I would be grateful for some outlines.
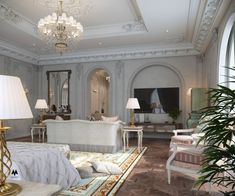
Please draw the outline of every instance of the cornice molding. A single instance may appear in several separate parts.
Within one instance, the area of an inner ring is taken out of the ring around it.
[[[170,48],[166,49],[155,49],[147,50],[142,49],[138,51],[127,51],[123,50],[123,52],[103,52],[100,54],[82,54],[82,55],[78,53],[75,55],[69,55],[61,57],[61,56],[45,58],[42,57],[38,59],[38,63],[41,65],[63,64],[69,64],[85,62],[92,62],[105,61],[122,60],[137,59],[148,58],[163,57],[182,56],[197,55],[200,53],[199,52],[192,48]]]
[[[38,64],[38,58],[36,54],[30,52],[19,48],[9,44],[5,42],[0,40],[0,54],[3,55],[11,57],[22,61],[34,64]]]
[[[112,49],[114,50],[108,49],[104,50],[99,52],[99,53],[95,51],[79,52],[71,54],[65,54],[62,56],[51,55],[45,56],[39,56],[31,52],[18,48],[0,40],[0,54],[14,58],[19,60],[37,65],[45,65],[62,64],[66,63],[67,64],[74,63],[89,62],[106,61],[130,59],[151,58],[159,57],[180,56],[197,55],[200,53],[188,44],[180,45],[177,47],[159,48],[157,48],[152,45],[146,45],[143,47],[137,47],[140,49],[136,50],[132,48],[126,48]]]
[[[175,47],[161,48],[149,48],[145,46],[138,47],[138,52],[133,48],[118,48],[115,50],[92,51],[82,52],[79,51],[74,54],[64,54],[62,57],[58,56],[44,55],[40,56],[26,50],[21,49],[0,40],[0,54],[12,57],[16,59],[35,64],[42,65],[86,62],[103,61],[116,60],[129,59],[150,58],[159,57],[178,56],[197,55],[203,53],[202,49],[207,43],[208,34],[210,34],[214,28],[214,22],[223,2],[222,0],[208,0],[203,5],[204,7],[200,21],[196,28],[192,43],[193,46],[184,45],[177,48],[177,44]],[[87,35],[82,39],[88,39],[93,38],[96,36],[112,36],[141,33],[146,33],[147,31],[146,27],[142,19],[124,24],[109,25],[97,27],[91,27],[87,29]],[[18,28],[25,31],[27,33],[38,37],[38,36],[35,30],[35,24],[25,18],[4,5],[0,3],[0,17],[5,19],[8,22],[14,25]],[[7,16],[9,12],[10,17]],[[6,12],[6,14],[2,13]]]
[[[202,18],[199,25],[195,35],[192,42],[194,44],[194,48],[200,52],[202,52],[202,50],[203,46],[207,43],[204,42],[213,28],[214,21],[218,12],[219,8],[220,9],[222,2],[221,0],[207,0],[207,3],[205,4],[204,11],[202,15]]]

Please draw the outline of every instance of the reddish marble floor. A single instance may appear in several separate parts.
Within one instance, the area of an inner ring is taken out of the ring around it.
[[[211,191],[211,193],[206,192],[207,188],[202,186],[202,190],[199,191],[195,188],[193,188],[194,178],[181,174],[174,172],[171,179],[171,185],[167,184],[166,162],[168,158],[169,148],[169,140],[157,139],[143,139],[143,145],[149,147],[145,153],[128,177],[123,185],[118,192],[116,196],[145,196],[143,195],[150,196],[192,196],[217,195],[221,195],[216,192]],[[132,141],[133,145],[137,141]]]
[[[206,192],[207,188],[203,187],[199,192],[197,189],[193,188],[194,178],[181,174],[173,172],[171,185],[168,185],[167,180],[167,176],[165,166],[168,158],[169,146],[169,140],[157,139],[143,139],[143,146],[147,146],[148,148],[144,155],[137,164],[122,186],[119,190],[116,195],[119,196],[188,196],[221,195],[217,192],[213,192],[213,188],[211,193]],[[29,137],[16,139],[16,141],[20,141],[31,142],[31,138]],[[130,140],[130,145],[137,145],[137,139]],[[34,139],[35,142],[39,142],[37,135]]]

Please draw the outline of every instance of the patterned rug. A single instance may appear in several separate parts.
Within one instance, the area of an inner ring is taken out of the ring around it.
[[[133,147],[124,152],[122,151],[112,154],[95,153],[83,152],[71,152],[71,159],[70,157],[72,163],[76,168],[80,167],[89,166],[91,161],[106,161],[114,163],[118,165],[122,170],[124,174],[118,175],[110,175],[99,177],[83,179],[79,185],[75,187],[71,187],[70,189],[63,191],[58,195],[63,196],[91,196],[89,195],[96,196],[110,196],[115,194],[128,176],[134,167],[140,159],[148,147],[144,147],[139,154],[137,148]]]

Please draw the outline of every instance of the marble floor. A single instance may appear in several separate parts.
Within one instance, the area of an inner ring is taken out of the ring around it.
[[[169,140],[159,139],[143,139],[143,146],[147,146],[148,148],[146,152],[123,184],[119,190],[116,195],[119,196],[202,196],[211,195],[215,196],[220,195],[217,191],[213,191],[213,187],[209,195],[207,187],[203,187],[200,191],[194,188],[193,189],[194,178],[179,173],[173,172],[171,185],[168,185],[167,180],[167,176],[165,166],[168,158],[169,146]],[[16,141],[20,141],[31,142],[31,138],[29,137],[16,139]],[[130,145],[137,145],[137,140],[133,138],[130,142]],[[38,136],[34,138],[34,142],[39,142]]]

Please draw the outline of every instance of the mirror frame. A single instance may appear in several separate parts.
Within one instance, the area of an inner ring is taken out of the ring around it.
[[[51,71],[46,71],[47,78],[48,82],[48,103],[49,107],[51,107],[50,102],[50,73],[63,72],[67,72],[68,74],[68,101],[67,99],[68,107],[68,111],[63,113],[67,113],[69,114],[71,113],[70,100],[70,80],[72,71],[70,70],[53,70]]]

